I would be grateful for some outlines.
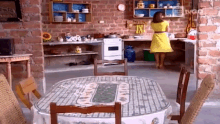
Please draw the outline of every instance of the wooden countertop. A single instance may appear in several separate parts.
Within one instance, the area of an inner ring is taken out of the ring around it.
[[[171,38],[170,41],[177,41],[178,40],[184,42],[190,42],[194,44],[195,44],[197,40],[193,40],[186,38]],[[148,39],[123,39],[123,41],[149,41],[153,40],[150,38],[146,38]]]
[[[32,56],[32,54],[15,54],[11,55],[0,55],[0,58],[10,58],[19,57],[23,57]]]
[[[153,39],[149,38],[145,38],[141,39],[123,39],[123,41],[151,41]],[[173,39],[169,39],[172,40],[178,40],[178,38],[171,38]]]
[[[97,41],[93,41],[79,42],[65,42],[67,41],[63,42],[59,42],[57,41],[51,42],[46,42],[42,44],[45,45],[65,45],[78,44],[94,44],[103,42],[99,40],[98,40]]]
[[[185,42],[192,43],[195,45],[197,40],[193,40],[186,38],[180,38],[177,40]]]

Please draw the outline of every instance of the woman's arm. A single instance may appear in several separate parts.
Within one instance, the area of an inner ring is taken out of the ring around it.
[[[169,22],[167,22],[166,32],[169,32]]]
[[[169,26],[167,26],[166,31],[167,32],[169,32]]]

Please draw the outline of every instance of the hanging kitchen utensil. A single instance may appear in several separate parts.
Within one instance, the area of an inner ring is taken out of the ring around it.
[[[133,21],[129,21],[128,19],[127,23],[126,27],[127,25],[127,28],[131,29],[133,26]]]
[[[196,25],[194,20],[194,16],[192,12],[191,17],[191,27],[195,29],[196,29]],[[197,16],[198,16],[198,15],[197,14]]]
[[[189,13],[188,23],[186,29],[186,34],[188,34],[189,30],[190,32],[191,24],[191,15]]]
[[[137,24],[139,25],[136,25],[136,34],[141,34],[145,32],[145,27],[144,29],[145,26],[141,24]]]
[[[189,14],[188,23],[186,29],[186,34],[188,34],[191,29],[196,29],[196,26],[193,20],[193,14],[191,13]]]
[[[145,25],[141,25],[143,26],[143,33],[147,32],[145,30]]]
[[[136,34],[140,33],[139,32],[139,25],[136,25]]]

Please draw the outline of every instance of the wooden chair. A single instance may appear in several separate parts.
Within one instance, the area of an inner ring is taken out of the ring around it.
[[[50,103],[50,108],[51,120],[51,124],[58,124],[57,119],[57,113],[79,113],[86,114],[98,112],[111,113],[115,113],[115,123],[117,124],[121,124],[121,104],[117,102],[116,102],[114,106],[95,106],[87,107],[83,108],[74,106],[57,106],[56,103]]]
[[[175,120],[179,122],[177,123],[180,123],[180,121],[185,112],[185,105],[187,90],[190,76],[190,72],[185,67],[181,67],[181,69],[179,79],[177,90],[176,102],[175,100],[175,102],[171,101],[171,105],[174,109],[172,110],[174,111],[171,116],[171,120]],[[176,110],[175,108],[176,106]]]
[[[122,75],[127,76],[128,74],[127,63],[127,59],[121,60],[99,60],[95,59],[94,62],[94,75],[96,76],[111,75]],[[120,64],[124,64],[124,72],[98,72],[98,66],[97,68],[98,64],[104,64],[102,63],[107,63],[111,64],[115,63]]]
[[[25,98],[25,96],[29,96],[30,93],[33,93],[39,100],[41,97],[41,96],[39,92],[37,90],[37,86],[35,82],[34,77],[30,77],[26,79],[21,81],[17,86],[16,84],[16,92],[20,100],[24,103],[27,108],[31,109],[32,105],[33,104],[29,101],[30,99],[29,100]]]
[[[16,98],[16,97],[11,88],[9,85],[7,80],[3,74],[0,74],[0,124],[26,124],[27,122],[22,112],[22,110]]]
[[[191,101],[189,106],[183,116],[181,120],[181,123],[179,124],[193,124],[195,120],[198,115],[199,112],[205,101],[208,97],[210,93],[211,93],[215,86],[215,83],[211,75],[207,75],[203,80],[201,84],[199,89],[196,92],[192,100]]]

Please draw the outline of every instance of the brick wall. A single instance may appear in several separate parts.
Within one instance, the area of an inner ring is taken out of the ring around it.
[[[57,37],[67,32],[71,32],[72,35],[81,35],[81,36],[90,34],[101,33],[106,34],[106,35],[112,32],[116,32],[122,35],[135,35],[136,28],[134,27],[131,29],[127,29],[126,26],[126,21],[129,20],[136,20],[134,19],[133,18],[133,1],[131,0],[98,0],[100,1],[94,0],[83,0],[79,2],[91,2],[92,4],[92,22],[87,24],[50,24],[49,21],[49,1],[51,0],[43,0],[42,5],[42,13],[43,31],[48,32],[52,35],[52,39],[57,41]],[[166,19],[171,22],[170,23],[170,32],[173,33],[184,33],[188,20],[187,21],[188,16],[186,14],[186,18],[178,18]],[[146,45],[139,44],[137,49],[136,47],[135,49],[136,53],[138,53],[137,60],[143,60],[143,49],[144,49]],[[144,19],[144,20],[148,21],[148,25],[146,27],[146,31],[143,35],[149,35],[147,36],[152,37],[152,30],[150,27],[150,23],[151,19]],[[124,12],[118,11],[117,6],[120,4],[124,4],[126,5],[126,9]],[[190,9],[191,4],[191,0],[185,0],[184,5],[186,9]],[[102,20],[106,23],[103,24],[97,23],[101,20]],[[75,0],[64,0],[64,2],[72,2]],[[51,60],[45,59],[45,61],[49,61]],[[134,46],[134,43],[130,45]],[[176,54],[177,57],[180,54]]]
[[[199,21],[198,33],[199,37],[198,46],[198,73],[199,83],[201,83],[201,80],[208,74],[212,74],[216,80],[216,86],[214,91],[212,95],[212,99],[216,97],[220,98],[220,95],[216,95],[220,93],[220,87],[219,83],[220,79],[220,1],[212,0],[208,1],[208,2],[204,0],[200,0],[199,7],[199,9],[203,11],[204,12],[199,15]]]
[[[108,34],[112,32],[116,32],[121,34],[124,35],[135,35],[135,27],[131,29],[127,29],[126,26],[126,21],[129,20],[133,19],[133,1],[131,0],[98,0],[100,1],[94,0],[83,0],[79,2],[83,2],[85,1],[93,3],[92,4],[93,13],[92,16],[92,23],[86,24],[49,24],[49,1],[51,0],[43,0],[42,6],[43,24],[43,31],[51,33],[53,37],[53,39],[57,39],[57,37],[63,33],[70,32],[74,35],[76,34],[81,35],[85,35],[97,33],[101,33]],[[178,33],[185,32],[185,28],[187,23],[187,19],[185,18],[175,18],[168,20],[173,22],[170,23],[171,31],[172,32]],[[118,3],[119,4],[125,4],[126,6],[126,11],[122,12],[117,10]],[[192,0],[185,0],[184,4],[186,8],[186,9],[190,9],[191,2],[190,1]],[[149,23],[146,28],[146,34],[152,33],[152,31],[150,28]],[[103,24],[97,23],[101,20],[102,20],[106,23]],[[75,0],[63,0],[66,2],[72,2]],[[150,22],[152,20],[150,19],[145,19],[145,20]]]
[[[41,13],[41,0],[20,0],[21,7],[22,11],[23,22],[0,22],[0,38],[14,38],[15,42],[15,50],[16,54],[34,54],[31,58],[31,68],[32,74],[36,79],[40,87],[39,89],[42,90],[42,84],[44,76],[44,69],[43,62],[44,64],[43,51],[42,40],[41,36],[42,30],[42,24],[41,20],[42,20],[40,13]],[[12,75],[13,85],[26,76],[26,67],[21,62],[17,62],[12,64]],[[5,64],[1,64],[0,67],[0,73],[4,73],[5,75]]]

